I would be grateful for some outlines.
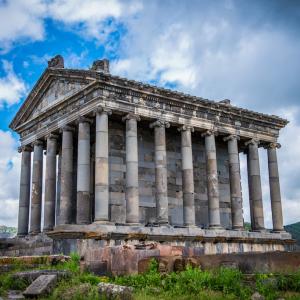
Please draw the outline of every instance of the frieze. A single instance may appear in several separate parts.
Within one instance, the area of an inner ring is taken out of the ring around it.
[[[132,90],[129,86],[132,81],[128,81],[125,87],[114,86],[112,83],[117,81],[115,80],[107,80],[100,82],[96,82],[92,88],[87,87],[86,89],[69,97],[67,101],[63,101],[53,108],[54,111],[50,109],[43,112],[38,116],[38,121],[44,124],[53,122],[67,114],[77,110],[92,101],[98,98],[99,100],[106,101],[125,102],[138,107],[144,107],[148,109],[162,110],[166,113],[172,113],[186,117],[194,117],[210,121],[221,126],[224,124],[234,127],[236,126],[253,131],[257,131],[271,135],[278,136],[279,125],[271,124],[263,116],[256,113],[256,119],[250,119],[249,115],[245,115],[245,110],[238,109],[233,113],[230,105],[212,103],[212,102],[201,98],[202,103],[198,103],[197,97],[192,97],[194,103],[185,103],[169,98],[165,98],[160,95],[147,94],[148,90],[153,92],[154,91],[151,87],[141,90]],[[19,131],[22,138],[32,133],[38,129],[35,123],[36,119],[26,126],[21,125]],[[185,99],[190,96],[171,91],[167,91],[168,95],[176,93],[180,99]],[[277,118],[283,122],[284,120]]]

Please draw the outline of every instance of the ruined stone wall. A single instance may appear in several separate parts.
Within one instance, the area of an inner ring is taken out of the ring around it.
[[[111,119],[109,122],[109,160],[110,182],[110,213],[112,222],[122,223],[125,222],[125,180],[126,172],[125,149],[125,123]],[[149,123],[145,122],[138,122],[139,177],[140,217],[141,223],[153,223],[155,220],[155,176],[154,153],[154,132],[149,127]],[[180,134],[174,126],[166,130],[166,139],[168,174],[169,222],[174,225],[182,225],[183,221],[182,184],[181,159],[181,138]],[[204,140],[199,133],[193,133],[193,151],[195,192],[196,224],[199,225],[207,226],[208,222],[208,204],[206,180],[206,164],[205,157]],[[227,146],[224,142],[217,140],[217,152],[219,179],[221,223],[225,228],[230,228],[231,224],[230,195]]]

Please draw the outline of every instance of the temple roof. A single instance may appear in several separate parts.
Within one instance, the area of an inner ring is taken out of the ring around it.
[[[200,97],[194,96],[173,90],[160,87],[137,81],[113,75],[105,71],[97,69],[97,65],[90,70],[74,69],[67,69],[60,65],[58,66],[48,66],[34,86],[10,124],[9,127],[14,130],[23,122],[26,120],[26,116],[36,107],[38,98],[45,92],[45,90],[53,80],[60,78],[72,79],[76,82],[84,83],[79,91],[84,91],[85,88],[91,84],[101,81],[126,88],[138,91],[142,93],[150,94],[159,97],[175,100],[186,104],[190,103],[194,105],[200,105],[207,108],[209,110],[218,110],[249,118],[258,119],[280,128],[284,127],[288,122],[287,120],[274,115],[269,115],[238,107],[231,105],[229,100],[217,101],[207,99]]]

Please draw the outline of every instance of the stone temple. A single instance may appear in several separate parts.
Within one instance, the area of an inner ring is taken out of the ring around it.
[[[18,225],[18,240],[31,245],[12,249],[14,254],[63,253],[78,251],[87,262],[105,263],[107,269],[122,272],[135,269],[140,260],[154,256],[162,256],[166,253],[190,257],[212,254],[281,251],[293,249],[293,241],[290,235],[284,231],[277,156],[279,130],[287,124],[287,120],[271,115],[267,115],[232,106],[229,100],[217,102],[111,75],[107,59],[95,61],[90,70],[66,69],[62,57],[58,55],[48,62],[48,67],[37,82],[9,126],[20,135],[22,157]],[[267,152],[273,227],[271,231],[265,229],[258,147],[263,147]],[[239,156],[241,152],[247,156],[247,164],[251,221],[251,231],[244,230],[243,205]]]

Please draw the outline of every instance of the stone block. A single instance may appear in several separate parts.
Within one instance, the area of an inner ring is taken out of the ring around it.
[[[51,275],[42,275],[32,282],[23,293],[24,296],[29,298],[38,297],[50,293],[51,291],[55,286],[57,282],[57,275],[53,274]]]
[[[133,299],[133,288],[131,287],[116,285],[114,284],[102,282],[98,284],[98,290],[100,297],[104,297],[109,300],[112,299],[129,300]]]

